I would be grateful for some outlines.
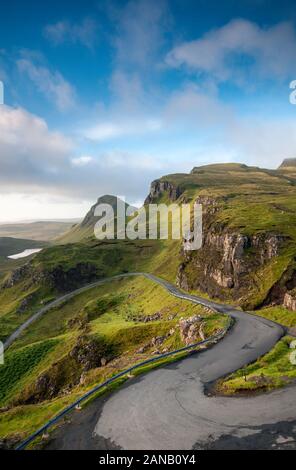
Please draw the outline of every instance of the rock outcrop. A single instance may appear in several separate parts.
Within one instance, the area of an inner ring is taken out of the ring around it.
[[[183,343],[186,345],[194,344],[199,339],[204,340],[205,338],[203,330],[202,316],[197,315],[186,319],[180,319],[179,323],[180,335]]]
[[[296,293],[294,289],[293,291],[289,291],[285,293],[283,301],[283,306],[290,310],[295,311],[296,311]]]
[[[101,349],[96,341],[90,340],[91,339],[86,340],[82,337],[80,338],[75,346],[70,353],[70,357],[71,357],[75,360],[77,364],[81,366],[84,372],[97,367],[101,366],[103,357],[102,354]]]
[[[26,264],[14,270],[11,274],[3,283],[1,287],[2,289],[9,288],[13,287],[16,284],[27,277],[30,276],[31,271],[31,267],[30,263],[26,263]]]
[[[192,252],[181,249],[182,261],[177,272],[177,285],[186,290],[197,289],[207,293],[211,296],[223,299],[229,299],[239,300],[243,297],[247,298],[248,292],[253,285],[255,273],[266,265],[274,258],[278,256],[281,248],[287,240],[287,237],[274,233],[263,232],[250,235],[230,228],[228,224],[219,221],[219,214],[225,206],[225,200],[224,196],[214,197],[207,195],[201,195],[195,201],[203,206],[203,233],[201,249]]]
[[[187,290],[191,288],[199,288],[207,292],[211,295],[219,297],[221,293],[220,288],[225,289],[232,289],[239,291],[247,281],[248,276],[257,269],[262,266],[278,254],[281,245],[284,240],[283,236],[272,234],[268,234],[249,236],[238,233],[231,233],[227,231],[215,232],[212,228],[208,233],[205,229],[202,249],[193,253],[183,252],[184,261],[179,268],[177,282],[180,287]]]
[[[38,376],[34,383],[23,390],[21,395],[16,400],[15,404],[29,404],[38,403],[48,399],[51,399],[57,396],[69,393],[72,388],[80,383],[81,379],[89,370],[106,365],[108,356],[106,346],[86,336],[83,335],[78,338],[77,342],[68,355],[63,357],[49,368]]]
[[[97,267],[93,264],[88,262],[81,262],[68,269],[60,265],[58,265],[52,269],[44,269],[41,267],[35,267],[30,263],[26,264],[12,272],[9,278],[4,281],[1,287],[2,289],[11,288],[18,282],[26,280],[29,285],[34,285],[45,284],[53,289],[61,292],[65,292],[73,290],[85,284],[95,281],[98,277]]]
[[[168,195],[169,199],[173,202],[177,200],[181,195],[182,194],[182,190],[179,186],[174,184],[171,182],[164,180],[156,180],[151,183],[150,191],[149,194],[145,200],[144,204],[156,203],[159,197],[164,193],[168,193]]]

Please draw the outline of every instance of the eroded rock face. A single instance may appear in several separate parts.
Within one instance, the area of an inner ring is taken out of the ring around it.
[[[150,192],[145,201],[145,205],[146,204],[154,203],[159,197],[162,193],[167,192],[169,196],[169,198],[172,202],[177,200],[180,196],[182,193],[181,188],[168,181],[167,181],[156,180],[151,183]]]
[[[198,338],[205,339],[202,327],[203,326],[202,321],[202,317],[198,315],[185,319],[180,319],[179,323],[180,335],[182,340],[185,345],[189,345],[197,342]]]
[[[23,280],[27,280],[29,285],[43,283],[61,292],[65,292],[73,290],[85,284],[95,281],[98,277],[97,269],[94,264],[87,262],[82,262],[67,270],[61,265],[56,266],[54,269],[50,270],[34,269],[32,265],[29,263],[13,271],[9,278],[2,283],[2,289],[11,288],[17,283]]]
[[[78,342],[76,346],[74,347],[70,353],[70,355],[78,364],[82,366],[83,371],[87,371],[93,368],[98,367],[102,365],[102,355],[99,346],[96,342],[89,339],[85,341],[82,337]]]
[[[212,197],[207,195],[197,197],[196,202],[203,205],[203,236],[201,249],[192,252],[182,249],[181,254],[183,259],[179,267],[176,281],[179,286],[186,290],[197,289],[207,293],[211,296],[223,299],[230,298],[236,300],[247,299],[249,289],[253,287],[255,273],[278,255],[287,238],[279,234],[273,233],[264,233],[248,235],[230,229],[227,224],[218,221],[217,215],[225,203],[224,197]]]
[[[161,314],[160,312],[156,312],[156,313],[143,317],[142,321],[145,323],[158,320],[161,318]]]
[[[9,288],[13,287],[14,285],[25,278],[30,275],[31,268],[29,263],[26,264],[18,268],[13,271],[9,278],[4,281],[1,287],[2,289]]]
[[[87,263],[82,262],[77,264],[76,266],[67,270],[64,269],[63,266],[58,266],[51,271],[45,273],[45,278],[46,282],[49,282],[52,287],[60,291],[65,292],[70,291],[79,287],[84,284],[90,283],[97,279],[97,270],[96,266],[90,263],[86,262]]]
[[[253,270],[269,261],[272,258],[278,255],[280,245],[284,237],[272,235],[250,237],[237,233],[216,233],[211,231],[204,234],[203,245],[200,251],[192,253],[183,253],[185,260],[179,268],[177,281],[179,286],[185,289],[192,287],[188,278],[184,274],[189,263],[191,266],[191,270],[196,270],[196,287],[202,287],[210,281],[214,281],[217,286],[226,289],[240,288],[244,277]]]
[[[48,399],[51,399],[57,396],[68,394],[74,386],[82,382],[89,370],[95,368],[105,366],[108,361],[106,348],[104,344],[101,344],[83,334],[78,338],[77,342],[68,355],[65,356],[50,366],[50,368],[40,374],[37,378],[34,383],[25,388],[14,404],[27,404],[38,403]]]
[[[296,272],[295,267],[292,263],[292,265],[287,267],[287,268],[278,280],[272,286],[266,296],[264,300],[258,307],[264,307],[270,305],[282,305],[290,310],[294,310],[294,299],[296,299]]]
[[[292,292],[286,292],[284,296],[283,305],[286,308],[293,311],[296,311],[296,292],[294,291]]]

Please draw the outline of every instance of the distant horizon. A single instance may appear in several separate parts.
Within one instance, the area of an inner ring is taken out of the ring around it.
[[[81,209],[80,214],[73,217],[42,217],[27,218],[15,219],[10,219],[2,220],[0,211],[0,225],[21,224],[33,223],[40,222],[65,222],[65,223],[73,221],[73,223],[79,223],[85,216],[87,212],[90,208],[97,200],[97,199],[106,195],[111,195],[111,193],[109,192],[96,197],[94,200],[84,201],[84,209]],[[282,158],[280,165],[275,168],[262,167],[257,165],[249,165],[245,163],[241,162],[214,162],[208,163],[204,165],[198,165],[200,167],[212,165],[231,164],[243,165],[257,167],[262,169],[271,170],[277,170],[280,166],[285,160],[292,160],[296,159],[295,157]],[[134,202],[126,200],[131,206],[138,207],[142,206],[147,195],[149,190],[148,186],[146,195],[140,202],[139,200]],[[165,174],[161,174],[156,180],[168,175]],[[189,174],[192,169],[197,166],[197,165],[192,167],[190,171],[182,173]],[[123,197],[123,195],[121,196],[113,194],[114,196],[119,197]],[[175,174],[178,172],[172,172],[167,174]]]
[[[0,220],[0,226],[4,225],[21,224],[26,224],[42,222],[65,222],[65,223],[69,222],[77,223],[82,220],[82,217],[79,217],[75,218],[71,218],[67,219],[65,218],[57,219],[59,218],[49,219],[48,218],[42,219],[43,218],[35,219],[24,219],[8,220],[4,221]]]
[[[213,0],[209,2],[190,0],[111,0],[107,2],[87,0],[73,4],[68,8],[67,2],[44,2],[12,0],[1,5],[0,32],[0,81],[3,85],[0,101],[0,221],[81,217],[98,194],[124,194],[131,203],[144,200],[150,182],[163,174],[189,172],[193,167],[214,163],[239,162],[252,166],[276,169],[283,159],[296,156],[296,102],[295,98],[296,70],[296,9],[293,0],[251,0],[241,2]]]

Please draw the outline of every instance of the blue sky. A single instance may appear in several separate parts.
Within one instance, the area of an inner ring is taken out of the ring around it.
[[[43,2],[10,0],[2,3],[0,14],[0,77],[5,87],[5,105],[0,107],[0,221],[8,220],[81,216],[98,196],[107,193],[123,195],[133,203],[142,201],[148,191],[151,180],[167,173],[188,172],[194,166],[210,163],[232,161],[273,168],[277,167],[283,158],[296,156],[296,107],[289,103],[289,83],[296,78],[296,14],[294,1],[251,0],[231,1],[190,0],[70,1],[56,0]]]

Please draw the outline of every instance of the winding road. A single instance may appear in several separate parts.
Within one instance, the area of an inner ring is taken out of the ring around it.
[[[70,414],[70,422],[55,430],[45,449],[173,449],[240,448],[244,449],[285,448],[296,448],[296,409],[295,404],[296,392],[295,385],[266,394],[249,397],[230,397],[208,396],[205,391],[210,383],[227,374],[232,372],[253,361],[270,350],[285,333],[285,329],[276,323],[254,315],[192,295],[184,293],[168,282],[146,273],[129,273],[93,283],[69,294],[46,306],[46,310],[85,290],[122,277],[141,275],[161,285],[173,295],[210,308],[218,312],[230,314],[236,321],[233,328],[220,342],[211,348],[195,354],[181,361],[153,371],[141,377],[132,379],[115,393],[95,400],[84,410]],[[24,330],[23,325],[7,340],[6,345],[11,343]],[[44,309],[36,313],[34,319],[45,313]],[[34,320],[28,319],[26,327]]]

